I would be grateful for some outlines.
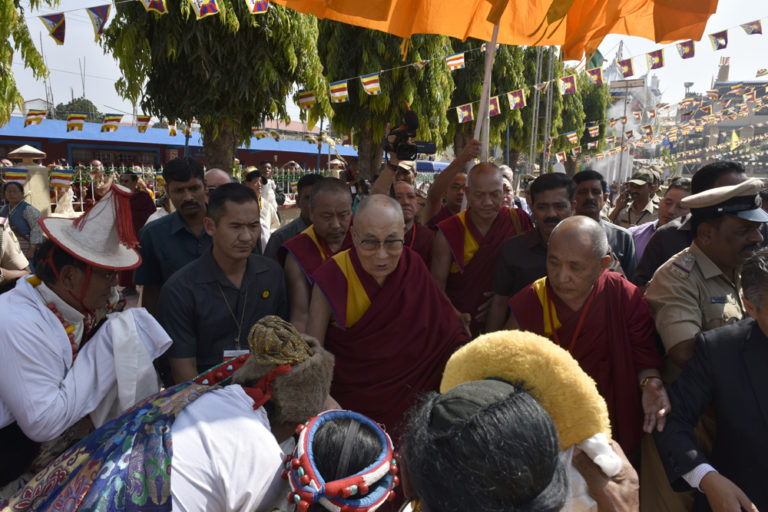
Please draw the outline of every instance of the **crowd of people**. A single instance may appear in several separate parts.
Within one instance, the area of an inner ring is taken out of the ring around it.
[[[304,175],[297,184],[295,220],[280,222],[285,196],[272,179],[270,161],[246,171],[241,180],[187,157],[167,161],[161,177],[170,206],[159,211],[141,178],[129,170],[101,191],[95,203],[77,218],[40,217],[14,182],[5,186],[6,207],[1,211],[0,332],[0,501],[14,510],[41,510],[56,506],[193,510],[385,510],[405,501],[407,510],[450,511],[559,510],[730,511],[768,509],[768,489],[762,484],[768,458],[768,402],[763,398],[768,372],[768,320],[762,294],[768,289],[768,251],[762,250],[768,213],[762,207],[763,180],[748,177],[740,163],[721,161],[703,166],[691,177],[664,177],[661,168],[642,166],[613,193],[601,173],[585,169],[573,175],[541,173],[517,196],[512,169],[475,162],[481,143],[471,140],[425,192],[417,185],[415,164],[392,157],[368,189],[354,169],[336,178]],[[591,408],[607,425],[564,446],[563,409],[544,390],[559,382],[558,394],[567,397],[582,385],[595,390]],[[498,343],[486,365],[506,369],[445,384],[457,354]],[[526,339],[514,348],[544,362],[541,347],[563,349],[558,363],[520,374],[500,347],[522,331]],[[589,454],[587,438],[599,431],[614,439],[604,455],[619,462],[612,471],[599,463],[603,458],[562,451],[575,444]],[[567,385],[560,366],[571,360],[585,378]],[[139,293],[139,307],[127,307],[123,293]],[[578,477],[586,481],[586,501],[577,500]]]

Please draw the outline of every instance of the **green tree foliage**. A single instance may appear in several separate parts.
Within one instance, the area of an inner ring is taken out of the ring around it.
[[[598,142],[598,148],[592,152],[603,151],[605,144],[605,139],[608,121],[607,112],[608,108],[611,104],[611,98],[608,84],[596,85],[590,80],[586,73],[581,73],[578,77],[578,86],[581,93],[581,99],[585,116],[585,121],[587,125],[599,123],[600,129],[598,137],[590,137],[586,129],[581,138],[581,144],[586,148],[588,142]]]
[[[353,133],[353,139],[358,146],[360,172],[364,176],[370,176],[381,161],[380,144],[387,122],[394,126],[400,122],[406,109],[405,102],[420,116],[418,137],[422,140],[432,141],[442,148],[447,140],[448,121],[446,116],[454,84],[444,60],[438,57],[446,54],[448,39],[441,36],[421,35],[412,37],[408,42],[408,51],[404,62],[401,47],[404,41],[397,36],[322,19],[318,41],[318,50],[328,83],[385,70],[379,75],[382,94],[371,96],[364,91],[360,80],[348,80],[349,102],[333,104],[332,126],[337,133]],[[432,59],[428,65],[419,71],[406,63]]]
[[[72,112],[83,113],[88,113],[86,120],[90,122],[102,122],[104,116],[90,100],[80,97],[82,98],[76,98],[65,104],[63,103],[58,104],[55,108],[55,114],[57,119],[67,119],[68,114]]]
[[[30,69],[37,80],[47,77],[48,71],[39,52],[34,45],[24,18],[25,12],[21,0],[0,0],[0,127],[9,121],[12,110],[16,107],[23,111],[23,98],[16,85],[11,67],[13,57],[15,50],[19,52],[26,68]],[[58,2],[54,0],[30,0],[23,2],[30,5],[31,11],[43,6],[55,6]]]
[[[266,119],[289,119],[284,101],[296,86],[316,91],[320,109],[327,108],[328,91],[321,75],[321,68],[316,49],[318,31],[316,19],[272,4],[265,14],[251,15],[242,0],[219,0],[220,14],[197,20],[188,0],[166,0],[169,13],[162,15],[145,11],[140,2],[121,2],[116,5],[116,17],[105,31],[101,44],[116,57],[123,76],[116,84],[117,93],[135,104],[140,104],[145,113],[174,120],[190,121],[194,118],[200,122],[204,143],[206,163],[210,167],[231,168],[235,146],[250,139],[251,127],[261,126]]]

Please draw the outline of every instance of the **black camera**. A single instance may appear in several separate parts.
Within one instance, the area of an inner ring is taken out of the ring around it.
[[[411,110],[407,110],[400,126],[391,130],[388,136],[383,139],[382,144],[384,151],[395,154],[398,160],[415,160],[418,154],[433,154],[437,151],[435,143],[412,140],[416,135],[419,125],[419,120],[417,114]]]

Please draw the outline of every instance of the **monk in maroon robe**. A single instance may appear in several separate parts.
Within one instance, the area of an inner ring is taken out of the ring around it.
[[[614,437],[628,455],[638,447],[644,430],[650,433],[654,427],[662,430],[670,406],[659,372],[662,360],[656,346],[653,318],[641,291],[619,274],[606,269],[610,263],[608,242],[600,225],[588,217],[576,216],[562,221],[550,235],[547,258],[547,276],[536,281],[511,298],[509,304],[511,313],[507,328],[527,330],[548,337],[570,352],[587,374],[593,378],[608,407]]]
[[[398,181],[393,185],[394,197],[401,206],[405,223],[405,234],[404,236],[405,246],[417,253],[429,268],[431,261],[431,254],[434,241],[434,232],[416,221],[420,207],[416,193],[412,185],[406,182]]]
[[[405,411],[414,403],[416,397],[424,392],[437,389],[445,363],[454,350],[468,341],[449,302],[435,284],[421,258],[414,252],[404,246],[404,221],[398,204],[391,197],[373,194],[358,205],[353,229],[354,247],[336,255],[315,271],[309,323],[307,333],[324,342],[325,346],[336,358],[331,394],[344,408],[358,411],[387,426],[387,430],[396,436]]]
[[[482,163],[472,168],[468,176],[467,185],[469,209],[439,223],[432,254],[431,271],[439,287],[443,289],[455,308],[464,315],[473,336],[479,335],[484,327],[485,317],[491,296],[491,283],[501,247],[506,240],[533,228],[531,219],[525,212],[516,208],[509,209],[500,205],[503,199],[503,184],[500,170],[492,164]]]
[[[147,220],[157,209],[154,201],[152,197],[149,193],[139,188],[139,176],[130,170],[120,176],[120,184],[128,188],[134,192],[130,199],[131,214],[135,235],[138,240],[138,233],[145,224]],[[125,288],[133,289],[133,270],[119,271],[119,285]]]
[[[313,186],[310,198],[310,218],[312,225],[283,244],[278,253],[278,260],[284,267],[291,305],[290,322],[302,333],[306,328],[308,314],[313,272],[327,260],[337,253],[351,247],[352,240],[349,228],[352,218],[352,199],[349,187],[341,180],[334,178],[324,178]]]

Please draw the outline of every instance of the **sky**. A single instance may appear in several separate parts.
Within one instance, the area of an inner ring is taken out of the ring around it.
[[[120,98],[114,88],[114,82],[121,76],[116,62],[109,54],[105,55],[98,43],[94,41],[94,33],[85,8],[103,4],[105,0],[62,0],[58,10],[47,9],[33,12],[27,9],[25,13],[30,32],[39,50],[41,47],[50,71],[50,80],[55,104],[67,102],[84,94],[79,66],[85,65],[85,95],[103,112],[131,113],[132,107],[130,103]],[[768,3],[763,0],[720,0],[717,12],[710,18],[702,41],[696,44],[696,57],[686,61],[681,60],[673,44],[665,48],[665,68],[652,72],[659,77],[664,102],[679,102],[684,96],[684,82],[693,82],[692,91],[703,92],[711,88],[712,79],[716,75],[720,57],[730,57],[730,79],[736,81],[754,79],[758,68],[768,68]],[[615,55],[622,40],[624,57],[638,57],[634,62],[636,75],[646,74],[646,53],[665,46],[643,38],[609,35],[600,46],[601,53],[610,61]],[[15,54],[12,66],[17,85],[25,100],[45,97],[44,81],[35,80],[30,71],[25,69],[20,56]],[[66,36],[64,45],[59,46],[48,34],[38,15],[71,10],[78,9],[66,14]],[[705,35],[729,28],[729,43],[726,49],[715,52]],[[766,34],[748,36],[738,25],[756,20],[762,20]],[[298,120],[298,106],[291,105],[288,112],[294,120]]]

